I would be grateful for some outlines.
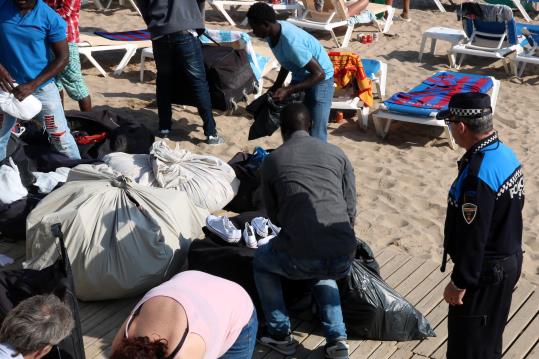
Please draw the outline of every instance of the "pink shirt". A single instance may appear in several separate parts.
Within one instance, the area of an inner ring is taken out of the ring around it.
[[[131,321],[133,313],[145,302],[151,298],[159,296],[169,297],[180,303],[186,312],[189,328],[189,333],[195,333],[201,336],[205,342],[206,348],[204,359],[215,359],[223,355],[235,342],[244,326],[249,322],[254,310],[253,304],[248,294],[242,287],[235,283],[209,274],[197,271],[185,271],[176,275],[166,282],[150,290],[137,304],[131,313],[127,323]],[[176,357],[180,354],[180,350]]]

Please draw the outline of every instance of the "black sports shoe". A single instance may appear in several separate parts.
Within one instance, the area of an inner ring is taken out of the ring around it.
[[[330,359],[348,359],[349,357],[349,353],[348,351],[349,347],[346,342],[347,341],[342,340],[338,340],[340,341],[329,343],[324,346],[324,350],[325,358]]]
[[[277,337],[264,333],[256,339],[260,344],[270,348],[284,355],[291,355],[295,354],[298,344],[298,343],[289,333],[289,335]]]

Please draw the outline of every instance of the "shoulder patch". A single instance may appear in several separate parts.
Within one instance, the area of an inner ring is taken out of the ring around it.
[[[463,217],[467,224],[471,224],[474,220],[476,216],[478,207],[475,204],[471,203],[464,203],[462,206],[462,211]]]

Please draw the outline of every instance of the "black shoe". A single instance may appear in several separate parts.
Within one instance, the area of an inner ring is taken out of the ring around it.
[[[349,347],[346,342],[345,340],[339,340],[339,341],[331,343],[326,344],[324,347],[324,352],[325,358],[330,359],[348,359],[349,357],[349,353],[348,351]]]
[[[294,355],[297,349],[298,343],[290,334],[288,335],[279,337],[271,336],[266,333],[258,337],[257,340],[260,344],[270,348],[284,355]]]
[[[171,131],[167,129],[162,129],[157,132],[156,137],[163,138],[161,139],[165,139],[169,138],[170,134]]]

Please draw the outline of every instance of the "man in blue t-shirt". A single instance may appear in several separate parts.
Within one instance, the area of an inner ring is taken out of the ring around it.
[[[0,0],[0,90],[12,93],[17,100],[21,101],[32,94],[38,98],[42,104],[42,110],[37,116],[49,136],[50,141],[58,151],[73,159],[80,159],[80,154],[74,139],[68,127],[58,90],[53,81],[55,76],[64,69],[68,61],[68,49],[66,39],[66,23],[54,10],[40,0]],[[0,111],[0,161],[6,157],[6,149],[11,130],[16,123],[17,119]]]
[[[292,24],[285,21],[277,21],[274,10],[267,4],[260,2],[251,6],[247,14],[247,18],[255,36],[266,39],[274,55],[281,65],[281,69],[274,84],[270,90],[274,99],[278,101],[282,101],[293,93],[305,91],[304,103],[309,110],[313,124],[310,132],[312,136],[327,142],[327,125],[330,113],[334,89],[333,84],[333,65],[328,55],[318,40],[308,33]],[[289,73],[293,73],[290,85],[282,87],[284,82]]]

